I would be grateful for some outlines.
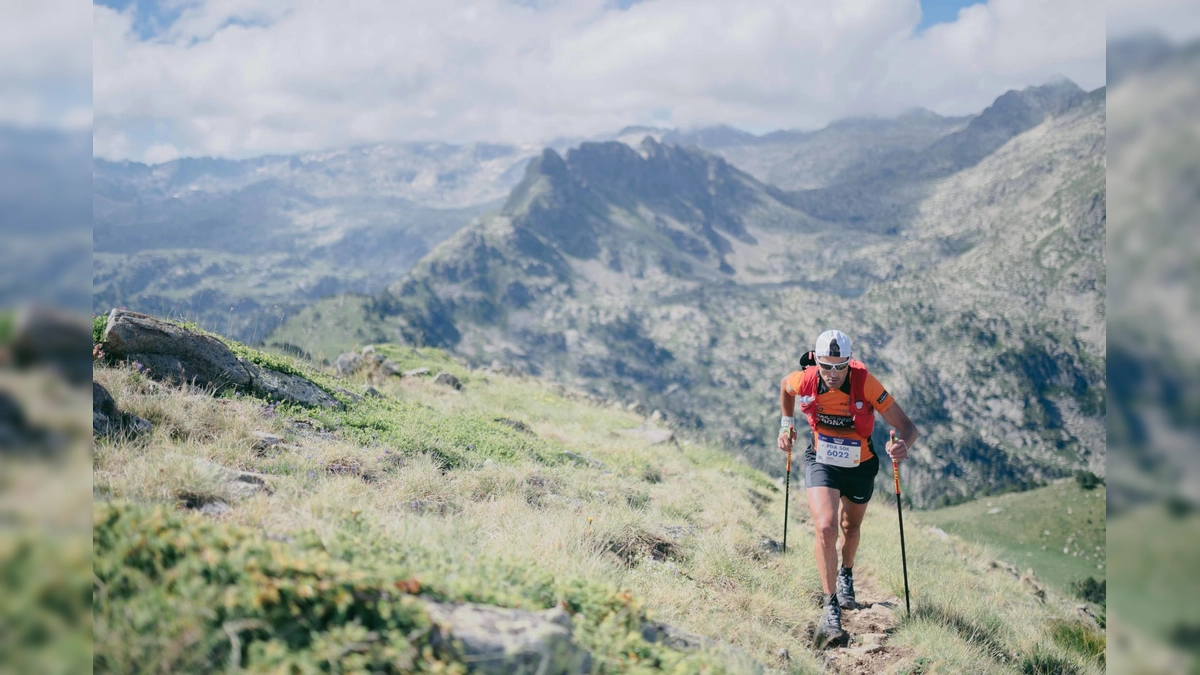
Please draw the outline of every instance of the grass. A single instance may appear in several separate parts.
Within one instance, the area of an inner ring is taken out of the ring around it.
[[[1067,479],[1033,490],[983,498],[948,508],[912,513],[914,525],[932,525],[976,543],[994,548],[1000,558],[1012,563],[1022,570],[1032,568],[1038,577],[1064,594],[1071,594],[1075,582],[1091,577],[1099,581],[1106,577],[1106,490],[1103,486],[1088,490],[1082,490],[1074,479]]]
[[[126,366],[97,364],[95,378],[111,390],[120,408],[148,418],[158,426],[149,439],[96,446],[93,480],[101,500],[93,508],[97,597],[94,606],[96,671],[210,672],[240,665],[251,671],[286,667],[327,671],[340,654],[344,666],[387,671],[463,665],[426,638],[427,619],[411,596],[465,600],[531,609],[562,606],[572,613],[574,638],[592,653],[596,672],[746,672],[751,658],[773,672],[822,673],[822,657],[804,649],[805,632],[819,617],[813,598],[819,593],[801,486],[793,486],[788,555],[765,553],[760,541],[781,538],[782,486],[712,446],[684,443],[650,446],[618,432],[647,423],[632,413],[564,398],[540,380],[464,370],[443,353],[383,345],[379,350],[399,363],[458,370],[466,385],[461,392],[423,378],[391,378],[376,385],[386,398],[349,401],[343,411],[311,411],[244,397],[211,398],[153,383]],[[1015,580],[990,568],[988,552],[967,542],[945,543],[917,529],[909,537],[909,564],[917,611],[891,638],[913,650],[909,672],[1021,672],[1020,663],[1064,662],[1080,673],[1101,672],[1097,660],[1051,638],[1050,626],[1072,621],[1070,603],[1051,598],[1042,606]],[[893,513],[875,508],[867,515],[859,568],[893,592],[903,593]],[[637,627],[653,618],[728,644],[716,651],[686,652],[643,641]],[[271,489],[248,493],[228,489],[215,466],[263,473]],[[214,519],[191,513],[182,505],[221,499],[233,509]],[[286,443],[266,450],[254,450],[255,430],[282,435]],[[495,419],[521,421],[527,432]]]

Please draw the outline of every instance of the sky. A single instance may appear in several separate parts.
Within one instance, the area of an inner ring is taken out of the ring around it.
[[[759,134],[778,129],[814,129],[846,116],[891,116],[919,106],[948,116],[979,112],[1002,93],[1067,77],[1089,91],[1105,82],[1106,5],[1096,0],[989,0],[985,4],[948,0],[761,0],[751,3],[728,0],[378,0],[331,2],[327,0],[105,0],[93,6],[93,146],[96,156],[158,163],[182,156],[244,157],[293,153],[389,141],[546,143],[554,139],[594,136],[637,124],[687,129],[724,123]]]

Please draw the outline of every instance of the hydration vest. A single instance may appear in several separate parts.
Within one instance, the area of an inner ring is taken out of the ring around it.
[[[866,439],[870,438],[875,423],[874,407],[865,395],[865,383],[868,372],[866,367],[862,362],[850,359],[850,402],[849,409],[852,416],[855,433]],[[802,359],[801,363],[805,366],[798,393],[801,412],[805,414],[811,427],[814,431],[818,428],[817,411],[817,395],[820,366],[806,364],[812,359]]]

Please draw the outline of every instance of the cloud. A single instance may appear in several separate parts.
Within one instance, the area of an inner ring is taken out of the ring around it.
[[[72,0],[18,0],[5,4],[4,20],[0,22],[0,124],[25,128],[78,129],[83,122],[91,100],[91,12]]]
[[[627,124],[667,124],[686,127],[725,123],[753,130],[816,127],[848,115],[890,115],[918,105],[946,114],[977,112],[1002,92],[1066,75],[1088,89],[1104,83],[1105,8],[1082,0],[997,0],[965,9],[955,22],[915,32],[921,18],[918,0],[779,0],[748,4],[717,0],[654,0],[633,4],[596,0],[520,3],[503,0],[426,2],[369,0],[341,3],[307,0],[283,4],[254,0],[212,0],[180,3],[176,20],[150,36],[136,29],[133,11],[94,7],[94,97],[97,153],[112,158],[144,159],[151,145],[171,143],[181,154],[238,157],[396,140],[533,142],[613,131]]]

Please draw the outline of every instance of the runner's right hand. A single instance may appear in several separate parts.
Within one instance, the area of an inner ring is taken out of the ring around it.
[[[778,437],[777,441],[779,449],[784,452],[792,452],[793,442],[797,435],[796,429],[794,427],[790,427],[786,432],[781,431]]]

